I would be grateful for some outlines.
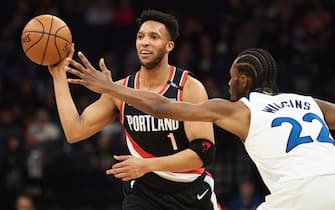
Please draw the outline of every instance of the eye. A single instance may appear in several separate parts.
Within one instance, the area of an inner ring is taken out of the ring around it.
[[[152,35],[152,39],[156,40],[160,37],[158,35]]]
[[[136,38],[138,39],[142,39],[143,37],[143,35],[141,34],[137,34]]]

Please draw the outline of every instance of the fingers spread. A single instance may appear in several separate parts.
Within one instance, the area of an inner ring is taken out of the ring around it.
[[[78,52],[78,56],[85,66],[86,68],[90,69],[94,69],[94,68],[84,54],[80,51]]]
[[[65,67],[65,70],[70,73],[74,75],[80,77],[78,78],[82,78],[83,77],[83,73],[82,73],[79,71],[73,68],[69,67]]]
[[[133,178],[131,174],[130,175],[129,171],[123,168],[118,168],[120,169],[110,169],[106,171],[106,174],[110,175],[111,174],[115,175],[113,176],[115,177],[124,180],[122,181],[127,181],[132,179]]]
[[[80,79],[78,79],[68,78],[67,81],[72,84],[76,84],[83,85],[83,81]]]
[[[109,71],[105,64],[104,60],[102,57],[99,61],[99,65],[101,69],[103,72],[108,71]]]
[[[70,59],[70,64],[78,70],[82,72],[87,71],[87,69],[81,64],[73,59]]]
[[[114,158],[120,161],[123,161],[128,159],[132,157],[131,155],[114,155]]]

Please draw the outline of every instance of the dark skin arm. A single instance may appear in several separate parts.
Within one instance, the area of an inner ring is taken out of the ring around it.
[[[164,97],[158,94],[146,91],[136,90],[121,86],[113,82],[111,73],[107,68],[102,58],[99,63],[101,70],[77,68],[78,69],[67,68],[68,72],[79,77],[79,79],[67,79],[70,83],[82,85],[91,90],[98,93],[103,93],[120,99],[145,112],[158,118],[169,118],[177,120],[190,121],[200,121],[213,122],[222,128],[238,136],[242,139],[245,139],[248,133],[249,128],[250,114],[249,109],[241,102],[232,102],[222,99],[214,99],[194,104],[192,103],[171,101]],[[79,55],[85,64],[85,59],[83,55],[79,53]]]
[[[98,71],[93,68],[85,68],[76,62],[71,60],[72,65],[76,66],[76,69],[68,67],[66,68],[68,72],[79,77],[81,79],[68,79],[69,83],[82,85],[95,92],[100,93],[108,93],[113,96],[121,99],[141,110],[149,114],[158,118],[170,118],[178,120],[203,121],[213,122],[218,119],[220,116],[215,108],[217,105],[215,101],[213,104],[213,100],[207,101],[194,105],[190,103],[183,102],[181,106],[175,106],[176,102],[168,100],[168,99],[158,94],[147,91],[135,90],[117,84],[112,81],[111,72],[107,69],[103,60],[100,60],[99,64],[102,71]],[[91,65],[80,51],[78,54],[86,67]],[[198,115],[194,116],[193,112],[198,112]],[[185,111],[192,108],[192,112]]]

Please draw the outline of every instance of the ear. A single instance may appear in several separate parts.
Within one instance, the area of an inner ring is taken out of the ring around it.
[[[175,47],[174,41],[169,41],[166,46],[166,51],[168,52],[170,52],[174,49],[174,45]]]
[[[248,91],[250,90],[252,85],[252,81],[251,77],[247,75],[242,73],[240,76],[240,83],[243,88],[243,89]]]

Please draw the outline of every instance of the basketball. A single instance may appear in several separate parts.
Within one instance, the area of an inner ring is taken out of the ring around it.
[[[53,65],[58,63],[64,59],[69,53],[71,48],[72,42],[72,37],[71,32],[69,28],[64,21],[57,17],[49,14],[45,14],[43,15],[37,16],[30,20],[25,26],[22,32],[21,40],[21,44],[24,52],[27,57],[32,61],[37,64],[45,66]]]

